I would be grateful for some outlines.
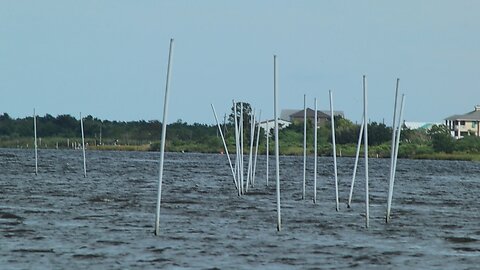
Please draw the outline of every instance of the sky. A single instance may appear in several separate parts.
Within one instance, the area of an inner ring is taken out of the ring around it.
[[[39,115],[51,114],[92,115],[102,119],[126,121],[137,120],[162,120],[168,53],[170,38],[174,39],[167,123],[180,121],[213,124],[214,120],[210,104],[214,104],[220,118],[230,111],[233,99],[250,103],[257,111],[262,110],[262,119],[273,119],[273,54],[278,56],[278,92],[280,109],[303,109],[303,95],[307,94],[307,106],[313,108],[313,99],[317,97],[319,109],[329,110],[328,90],[333,90],[334,109],[344,111],[345,117],[355,122],[360,122],[363,108],[362,75],[367,76],[369,121],[392,123],[396,79],[400,77],[400,93],[406,95],[404,117],[406,121],[442,122],[448,116],[472,111],[475,105],[480,103],[480,15],[480,1],[405,0],[401,1],[328,1],[244,0],[240,1],[208,0],[141,0],[56,0],[0,0],[0,113],[6,112],[13,118],[30,116],[34,107]]]

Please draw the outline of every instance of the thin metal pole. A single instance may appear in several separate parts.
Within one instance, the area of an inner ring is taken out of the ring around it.
[[[363,135],[364,142],[364,146],[365,168],[365,197],[366,217],[366,228],[369,228],[369,185],[368,164],[368,124],[366,120],[368,117],[367,104],[368,106],[367,99],[366,77],[364,74],[363,79],[363,89],[364,111],[364,119],[365,123],[364,128],[364,137]]]
[[[34,131],[34,140],[35,158],[35,175],[38,175],[38,152],[37,147],[38,149],[37,140],[37,134],[36,121],[36,117],[35,108],[33,113]]]
[[[338,184],[338,178],[337,167],[336,150],[335,129],[334,115],[333,104],[333,94],[331,90],[329,90],[330,103],[331,121],[332,142],[333,147],[333,151],[334,171],[335,188],[336,202],[336,211],[339,211],[339,205]]]
[[[86,158],[85,147],[84,130],[82,114],[80,112],[80,121],[81,127],[82,139],[82,143],[83,161],[84,175],[85,179],[87,177],[86,166]]]
[[[354,184],[357,170],[361,145],[363,131],[365,122],[363,116],[362,114],[362,116],[361,125],[358,140],[356,153],[354,167],[351,185],[348,202],[347,207],[350,208],[352,199],[353,193]]]
[[[267,119],[266,124],[266,128],[265,132],[266,138],[266,186],[268,186],[269,176],[269,134],[270,131],[269,124],[270,123]]]
[[[278,120],[278,98],[277,65],[277,57],[278,56],[274,55],[274,108],[275,130],[275,145],[276,167],[276,183],[277,205],[277,230],[281,232],[281,214],[280,193],[280,177],[279,172],[280,168],[279,159],[279,143]]]
[[[255,180],[256,168],[258,152],[260,135],[260,131],[261,131],[260,127],[261,113],[261,109],[259,112],[259,117],[257,123],[257,133],[256,140],[255,155],[253,171],[252,180],[252,186],[256,185],[255,184]]]
[[[306,172],[307,152],[306,146],[307,133],[306,135],[307,127],[307,119],[306,100],[306,96],[304,93],[304,138],[303,145],[304,151],[303,162],[303,178],[302,193],[302,197],[303,201],[305,199],[306,185]]]
[[[389,191],[388,196],[387,207],[386,222],[388,223],[390,220],[390,216],[391,208],[393,193],[394,184],[396,169],[396,165],[398,156],[398,152],[400,137],[402,127],[403,115],[404,107],[405,95],[402,95],[401,105],[400,112],[400,117],[398,125],[398,133],[396,136],[396,142],[394,160],[393,168],[392,173],[392,177],[389,183]]]
[[[217,123],[218,129],[220,133],[224,147],[225,151],[225,153],[227,156],[231,170],[233,178],[234,183],[236,188],[238,189],[238,186],[231,160],[223,133],[219,123],[217,115],[213,104],[211,104],[211,105],[215,119]]]
[[[249,184],[250,186],[252,181],[253,161],[253,148],[254,132],[255,112],[255,111],[251,114],[250,135],[250,140],[249,157],[247,171],[247,185],[246,190],[248,193]]]
[[[314,102],[314,111],[315,109],[314,116],[314,195],[313,202],[316,203],[317,189],[317,164],[318,160],[317,153],[317,138],[318,134],[317,107],[317,100],[315,97]]]
[[[395,95],[394,100],[394,108],[392,126],[392,130],[391,151],[390,169],[389,180],[389,185],[391,185],[392,180],[393,176],[394,158],[395,160],[394,154],[395,156],[395,146],[396,138],[395,140],[396,134],[396,122],[397,114],[396,116],[397,110],[399,83],[399,78],[397,78],[396,83]],[[387,218],[388,220],[388,216],[387,214]]]
[[[162,127],[161,142],[159,172],[158,193],[157,201],[156,214],[155,231],[155,235],[159,235],[160,231],[159,232],[160,215],[161,197],[163,174],[164,155],[165,147],[166,131],[167,125],[168,103],[168,94],[169,86],[171,71],[171,63],[173,55],[173,48],[174,40],[170,39],[169,55],[168,59],[167,74],[165,91],[164,104],[163,116]]]
[[[240,197],[243,193],[243,179],[241,179],[240,168],[240,150],[239,131],[237,115],[237,104],[234,100],[233,102],[234,110],[234,119],[235,131],[236,151],[236,172],[238,188],[238,194]]]
[[[239,131],[240,139],[240,150],[241,154],[240,159],[240,170],[241,176],[240,174],[242,186],[242,193],[247,190],[247,187],[243,187],[245,181],[244,180],[244,123],[243,110],[244,112],[243,102],[241,102],[240,105],[241,105],[240,112],[240,128],[239,126],[240,133]]]

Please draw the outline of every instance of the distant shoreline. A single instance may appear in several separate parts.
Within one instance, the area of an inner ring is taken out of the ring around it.
[[[412,156],[404,157],[400,157],[401,159],[422,160],[434,160],[467,161],[480,161],[480,154],[475,154],[464,152],[457,152],[453,153],[439,153],[419,154]],[[150,144],[146,144],[142,145],[106,145],[88,146],[87,150],[100,151],[138,152],[160,152],[156,149],[152,149]],[[180,150],[171,150],[167,149],[167,152],[174,153],[188,153],[211,154],[223,154],[223,150],[215,151],[214,150],[208,151],[193,151],[188,149]],[[302,156],[304,152],[300,153],[294,149],[286,147],[280,154],[284,156]],[[38,150],[79,150],[81,149],[67,148],[43,147]],[[378,158],[390,158],[390,156],[382,155],[378,155],[373,151],[369,153],[369,157],[373,159]],[[33,148],[5,147],[0,147],[0,149],[29,150],[33,150]],[[337,157],[347,157],[354,158],[356,154],[348,152],[341,155],[337,153]],[[323,153],[318,156],[325,157],[331,157],[332,155],[327,153]],[[258,153],[261,155],[265,155],[264,151]],[[313,156],[313,153],[308,153],[308,156]],[[244,153],[248,156],[248,149]],[[359,158],[363,159],[363,154],[361,154]],[[236,154],[233,150],[230,154]],[[275,153],[271,152],[272,156]]]

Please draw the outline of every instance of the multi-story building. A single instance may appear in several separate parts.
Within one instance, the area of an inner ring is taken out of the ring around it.
[[[445,119],[445,124],[451,132],[452,136],[458,139],[468,135],[473,136],[480,136],[480,105],[475,105],[474,110],[465,114],[459,115],[454,115],[449,117]]]

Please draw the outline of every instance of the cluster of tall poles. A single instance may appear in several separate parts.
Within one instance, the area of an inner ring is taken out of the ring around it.
[[[37,128],[36,113],[34,108],[33,113],[33,120],[34,134],[34,138],[35,168],[35,175],[38,175],[38,153],[37,132]],[[87,177],[86,160],[85,142],[84,129],[82,114],[80,112],[80,122],[81,132],[82,142],[83,162],[83,169],[84,177]],[[57,146],[58,148],[58,144],[57,142]]]
[[[261,111],[257,119],[255,112],[250,116],[250,141],[246,175],[244,160],[244,103],[232,101],[234,113],[235,141],[235,161],[233,162],[230,156],[224,134],[220,125],[214,105],[211,106],[213,113],[228,161],[234,185],[239,196],[246,194],[249,188],[255,185],[256,164],[259,144]],[[366,77],[364,74],[362,83],[363,93],[363,112],[357,147],[352,179],[347,207],[350,208],[351,204],[361,145],[363,139],[364,150],[365,178],[365,226],[369,228],[369,191],[368,146],[368,101]],[[400,107],[399,119],[397,122],[397,108],[399,79],[397,79],[395,97],[392,136],[392,147],[387,206],[386,223],[390,220],[391,207],[400,136],[402,126],[405,95],[403,95]],[[277,231],[281,231],[282,226],[281,216],[280,189],[279,141],[278,131],[279,127],[278,100],[278,79],[277,56],[273,55],[273,85],[275,156],[276,176]],[[155,235],[159,235],[160,212],[164,157],[168,107],[168,93],[169,89],[173,49],[173,38],[170,42],[167,70],[161,138],[160,161],[156,217],[155,224]],[[335,131],[335,121],[333,105],[333,93],[330,89],[329,96],[333,152],[336,210],[339,211],[338,175],[337,170]],[[317,202],[317,177],[318,155],[317,151],[318,131],[317,99],[315,97],[314,102],[314,185],[313,203]],[[302,199],[305,199],[306,187],[307,141],[307,118],[306,95],[304,95],[304,137]],[[266,184],[268,187],[269,171],[269,129],[267,121],[266,138]],[[237,111],[239,104],[239,113]]]

